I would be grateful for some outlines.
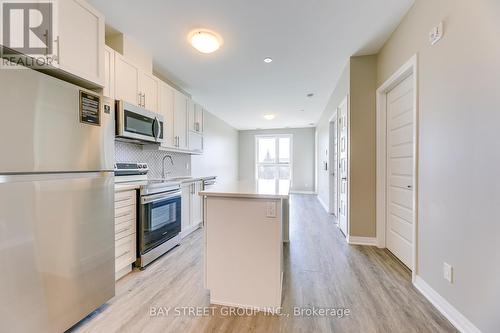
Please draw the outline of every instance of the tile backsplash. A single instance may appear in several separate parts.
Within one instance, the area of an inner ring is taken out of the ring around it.
[[[173,152],[164,152],[166,151],[143,149],[142,145],[117,141],[115,143],[115,162],[137,162],[148,163],[150,170],[147,177],[152,178],[161,178],[162,170],[162,158],[166,155],[171,155],[174,163],[173,167],[168,157],[165,161],[165,168],[166,172],[170,172],[167,176],[172,177],[187,176],[191,175],[191,155]]]

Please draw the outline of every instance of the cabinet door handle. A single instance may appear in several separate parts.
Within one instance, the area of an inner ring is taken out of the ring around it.
[[[138,92],[138,106],[142,106],[142,96],[141,92]]]
[[[146,107],[146,96],[144,92],[143,95],[143,107]]]

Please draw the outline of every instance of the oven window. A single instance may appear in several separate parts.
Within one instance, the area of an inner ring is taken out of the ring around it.
[[[151,213],[151,219],[148,231],[153,231],[163,227],[164,226],[171,223],[175,223],[176,219],[177,203],[175,202],[167,203],[158,203],[152,204]]]
[[[124,115],[125,131],[138,134],[154,137],[153,133],[153,129],[154,119],[149,118],[135,113],[130,111],[125,110]]]
[[[144,254],[158,245],[181,233],[181,199],[179,195],[178,197],[153,202],[142,205],[142,210],[139,222],[140,229],[139,242],[139,251]]]

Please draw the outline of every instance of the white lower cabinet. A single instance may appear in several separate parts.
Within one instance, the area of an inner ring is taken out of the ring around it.
[[[182,222],[181,231],[181,235],[183,238],[185,237],[200,227],[203,221],[203,217],[202,208],[203,210],[202,198],[198,193],[202,190],[203,182],[201,181],[195,181],[197,182],[184,183],[182,186],[182,201],[181,218]]]
[[[132,265],[136,259],[136,193],[135,189],[130,191],[115,192],[115,279],[117,280],[129,273],[132,269]]]

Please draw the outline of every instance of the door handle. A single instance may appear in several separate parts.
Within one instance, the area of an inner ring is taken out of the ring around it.
[[[343,181],[347,181],[347,177],[343,177],[342,179]]]

